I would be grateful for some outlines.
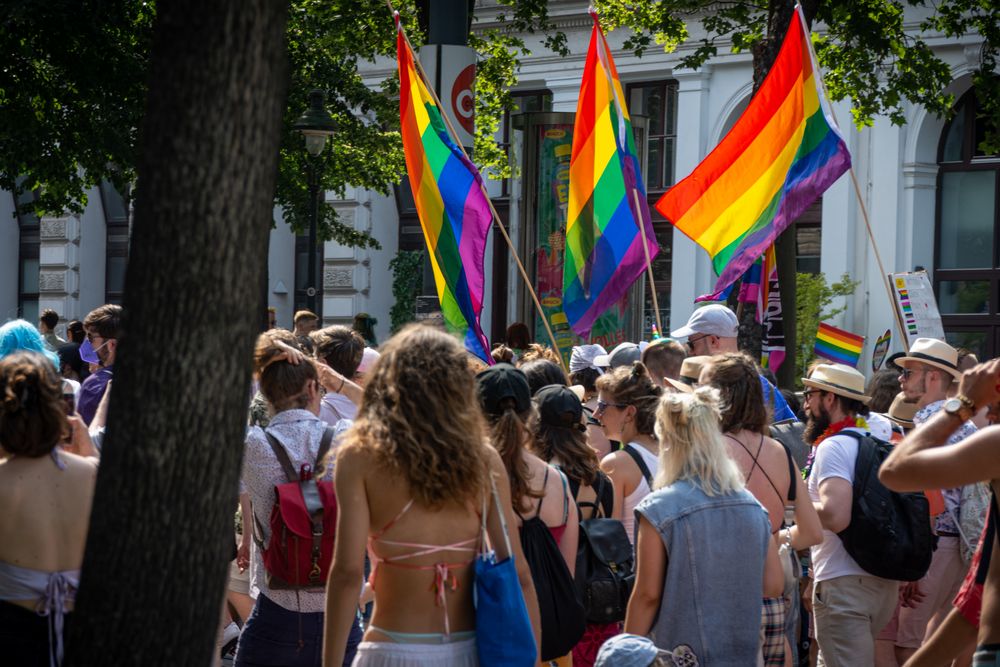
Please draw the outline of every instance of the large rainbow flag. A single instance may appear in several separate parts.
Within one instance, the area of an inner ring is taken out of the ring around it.
[[[400,84],[400,119],[407,171],[417,211],[429,253],[439,300],[446,326],[450,331],[462,337],[468,350],[488,363],[492,363],[488,342],[480,326],[484,287],[484,250],[492,219],[490,208],[482,189],[480,173],[450,136],[434,98],[415,68],[414,58],[397,17],[397,49]]]
[[[711,255],[715,271],[719,276],[715,289],[717,293],[740,277],[749,267],[800,214],[850,167],[850,156],[840,131],[821,103],[817,67],[814,61],[801,9],[796,9],[779,53],[764,82],[734,127],[690,175],[673,187],[655,205],[664,216]]]
[[[569,194],[563,279],[563,309],[573,330],[586,339],[597,317],[621,299],[645,269],[646,261],[639,225],[644,225],[646,242],[650,260],[658,253],[635,146],[632,128],[620,81],[596,14],[592,13],[594,24],[581,85],[575,122],[569,177]]]

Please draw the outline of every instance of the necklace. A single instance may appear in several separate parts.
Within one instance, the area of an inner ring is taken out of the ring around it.
[[[867,432],[869,429],[867,422],[864,418],[860,417],[848,417],[840,421],[829,425],[816,439],[813,444],[807,459],[803,472],[804,479],[808,479],[811,472],[817,450],[820,444],[825,440],[835,435],[844,429],[854,427],[863,429]]]

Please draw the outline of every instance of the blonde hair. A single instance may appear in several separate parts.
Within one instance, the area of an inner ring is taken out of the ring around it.
[[[477,402],[474,378],[468,366],[466,352],[454,338],[429,326],[409,325],[379,348],[380,357],[370,371],[359,411],[353,426],[346,434],[343,448],[359,448],[372,453],[379,466],[390,470],[405,479],[414,500],[421,505],[433,509],[455,502],[479,503],[487,486],[488,447],[483,419]]]
[[[667,393],[662,398],[656,413],[656,435],[665,446],[661,447],[659,471],[654,481],[654,489],[664,488],[679,480],[689,480],[695,483],[709,496],[722,495],[743,489],[745,485],[741,471],[729,455],[720,430],[720,396],[716,388],[700,387],[693,394],[681,393]]]

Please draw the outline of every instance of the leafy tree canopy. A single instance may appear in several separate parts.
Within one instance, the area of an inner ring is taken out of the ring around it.
[[[6,5],[0,16],[0,188],[37,194],[37,201],[25,205],[41,212],[82,211],[88,188],[107,178],[123,193],[133,181],[139,123],[144,107],[154,3],[137,0],[21,0]],[[393,76],[377,89],[367,87],[358,71],[359,64],[382,56],[394,58],[395,38],[386,6],[377,0],[290,0],[288,31],[289,84],[275,201],[295,230],[305,229],[308,221],[307,168],[317,167],[323,189],[343,194],[348,185],[386,193],[404,171]],[[1000,87],[994,74],[1000,35],[1000,7],[992,0],[843,0],[829,2],[804,1],[807,17],[821,25],[816,47],[832,98],[851,98],[854,123],[869,126],[878,114],[902,124],[907,103],[920,103],[936,114],[948,114],[955,100],[942,92],[952,79],[948,66],[936,56],[922,35],[931,30],[953,38],[975,33],[984,37],[980,66],[974,77],[983,112],[989,116],[986,152],[1000,149],[996,120],[1000,115]],[[767,4],[705,0],[594,0],[606,29],[622,28],[631,32],[624,45],[640,56],[653,47],[673,51],[690,39],[689,28],[700,21],[702,35],[679,58],[679,68],[697,68],[724,48],[755,53],[755,80],[761,80],[769,65],[764,46],[779,42],[791,10],[789,0],[772,0]],[[494,140],[504,113],[512,108],[511,89],[516,86],[520,60],[530,54],[525,38],[539,33],[546,48],[567,56],[567,36],[555,27],[547,0],[497,0],[493,27],[473,32],[469,43],[480,55],[477,78],[476,160],[494,179],[512,175],[504,151]],[[326,150],[312,165],[292,124],[306,108],[309,90],[327,90],[327,105],[339,128]],[[355,246],[376,246],[374,238],[338,220],[334,207],[322,206],[319,236]],[[414,43],[421,42],[413,0],[397,3]],[[916,27],[903,22],[906,7],[924,8],[926,16]]]

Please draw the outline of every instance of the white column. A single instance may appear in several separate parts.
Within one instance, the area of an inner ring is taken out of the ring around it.
[[[0,321],[4,322],[17,316],[20,257],[19,247],[20,235],[18,220],[14,215],[13,194],[7,191],[0,191]]]
[[[675,161],[675,172],[679,180],[689,174],[706,155],[709,126],[709,87],[712,71],[711,65],[706,65],[696,71],[683,71],[672,74],[678,82],[676,154]],[[675,228],[673,235],[671,298],[670,309],[671,315],[670,330],[684,325],[694,308],[694,299],[698,296],[709,292],[713,286],[713,273],[708,253]]]
[[[68,214],[58,217],[45,216],[40,219],[39,279],[39,314],[46,309],[53,309],[64,319],[77,317],[80,279],[80,243],[81,221],[79,216]]]

